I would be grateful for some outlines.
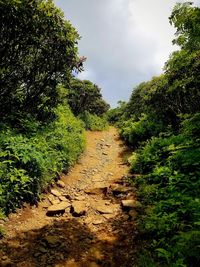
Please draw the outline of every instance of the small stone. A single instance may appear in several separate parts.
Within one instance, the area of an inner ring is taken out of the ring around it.
[[[94,226],[95,225],[98,225],[103,223],[103,220],[101,219],[97,219],[92,222]]]
[[[109,154],[105,152],[101,153],[104,155],[108,155]]]
[[[81,196],[77,196],[76,195],[75,200],[81,201],[85,200],[85,196],[79,195]]]
[[[51,189],[51,194],[53,194],[53,195],[58,197],[61,196],[61,192],[59,192],[59,191],[55,189]]]
[[[48,199],[51,204],[54,204],[52,203],[55,199],[56,198],[52,195],[48,195]]]
[[[42,203],[41,204],[42,208],[46,209],[47,208],[49,207],[49,203],[44,202]]]
[[[109,144],[104,144],[106,145],[104,146],[111,147],[111,145]]]
[[[140,208],[142,205],[139,201],[132,199],[128,200],[122,200],[122,206],[125,208]]]
[[[94,209],[100,213],[105,214],[113,214],[119,207],[119,205],[117,204],[105,205],[108,204],[104,201],[99,201],[97,202],[92,205],[93,209]]]
[[[56,199],[52,201],[51,202],[52,205],[56,205],[60,203],[60,200],[58,199]]]
[[[87,224],[91,224],[94,220],[94,218],[92,217],[86,217],[85,220],[86,225]]]
[[[8,257],[4,255],[5,256],[2,256],[1,260],[5,261],[6,259],[7,261]]]
[[[62,196],[58,197],[60,201],[67,201],[66,197],[65,196]]]
[[[65,188],[65,184],[62,180],[59,180],[59,182],[58,180],[56,184],[58,184],[56,185],[62,188]]]
[[[47,210],[47,215],[51,216],[54,215],[62,213],[64,213],[66,208],[67,208],[72,205],[69,202],[65,201],[64,201],[60,203],[55,205],[50,206]]]
[[[102,138],[100,141],[105,142],[105,139]]]
[[[101,193],[106,194],[107,192],[107,187],[105,185],[101,185],[97,187],[94,187],[88,188],[84,190],[85,193],[91,195],[89,194],[94,195],[103,194]]]
[[[132,187],[125,187],[127,186],[113,184],[113,185],[110,186],[111,189],[114,194],[126,193],[132,190]]]
[[[71,200],[72,198],[69,194],[65,193],[63,193],[62,196],[64,196],[66,199]]]
[[[73,201],[72,204],[71,211],[74,216],[80,216],[85,215],[86,211],[87,211],[86,202],[82,201]]]
[[[116,216],[113,214],[103,214],[103,217],[108,220],[111,219],[112,219]]]
[[[100,206],[96,207],[96,210],[101,213],[112,214],[114,212],[113,209],[107,206],[103,205],[98,205]]]

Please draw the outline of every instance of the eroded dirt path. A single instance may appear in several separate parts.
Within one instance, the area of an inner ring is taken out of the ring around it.
[[[66,175],[62,175],[61,180],[51,188],[51,192],[44,196],[38,207],[30,207],[28,206],[9,216],[9,218],[3,225],[7,233],[6,237],[0,241],[0,266],[33,267],[60,266],[77,267],[120,266],[124,267],[135,266],[136,229],[135,222],[137,206],[140,204],[135,200],[134,189],[127,183],[128,167],[124,162],[124,157],[127,153],[126,148],[120,140],[115,128],[110,127],[108,131],[100,132],[87,132],[87,147],[78,164]]]

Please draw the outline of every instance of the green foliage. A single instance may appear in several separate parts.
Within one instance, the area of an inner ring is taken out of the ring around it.
[[[85,129],[95,131],[99,131],[107,129],[108,125],[107,120],[105,117],[100,117],[94,114],[90,114],[89,112],[82,113],[84,114],[79,115],[79,118],[83,121]]]
[[[13,0],[0,0],[0,37],[1,41],[0,46],[0,101],[1,105],[0,114],[1,119],[5,119],[10,121],[20,117],[23,118],[24,114],[30,113],[32,117],[36,117],[45,120],[51,119],[51,108],[56,106],[58,94],[56,87],[58,83],[70,78],[72,69],[76,68],[77,56],[77,42],[79,35],[69,22],[64,19],[64,15],[54,4],[52,0],[21,0],[17,1]],[[17,123],[13,122],[14,126]]]
[[[124,122],[121,128],[120,133],[121,135],[127,143],[132,145],[133,146],[137,146],[140,142],[145,141],[152,136],[156,136],[157,135],[162,131],[163,127],[162,121],[159,121],[152,119],[152,117],[145,115],[147,114],[142,114],[140,119],[138,120],[140,121],[135,121],[131,119]]]
[[[106,113],[109,108],[109,104],[108,104],[104,101],[102,97],[101,90],[98,86],[87,80],[71,79],[70,84],[66,86],[68,92],[67,95],[67,100],[70,107],[75,115],[78,116],[79,114],[83,114],[87,112],[101,116],[105,113]]]
[[[191,52],[186,50],[182,50],[180,51],[174,52],[166,64],[165,67],[166,78],[168,79],[168,87],[166,92],[170,99],[170,101],[165,102],[170,106],[172,114],[177,117],[181,114],[194,113],[199,111],[200,93],[199,89],[200,83],[200,51]]]
[[[83,129],[80,121],[75,118],[67,107],[60,106],[54,111],[57,119],[47,126],[35,128],[34,131],[27,136],[7,128],[1,131],[0,138],[0,178],[1,182],[0,189],[0,208],[6,213],[10,212],[21,205],[24,201],[33,202],[37,201],[43,187],[53,179],[57,173],[64,169],[66,170],[73,164],[74,164],[84,147],[84,142]],[[29,130],[37,124],[33,123]]]
[[[154,241],[149,247],[154,253],[155,258],[167,266],[198,266],[200,262],[199,250],[200,244],[200,202],[199,198],[200,192],[200,183],[199,179],[200,171],[200,144],[199,140],[200,124],[200,112],[193,116],[187,117],[182,123],[182,128],[180,134],[170,136],[165,138],[155,137],[148,141],[145,146],[140,148],[131,163],[132,169],[142,175],[135,180],[139,190],[139,196],[146,206],[140,220],[140,225],[143,232],[148,234],[149,239]]]
[[[187,2],[185,3],[180,3],[176,4],[170,17],[170,23],[174,25],[177,30],[176,33],[177,38],[172,41],[176,44],[177,44],[183,48],[191,50],[200,50],[200,25],[199,21],[200,15],[200,11],[199,7],[194,7],[192,6],[192,2]]]
[[[138,174],[134,181],[138,189],[138,197],[143,204],[138,224],[144,239],[145,249],[140,260],[142,266],[146,266],[145,260],[150,266],[183,267],[195,267],[200,266],[200,183],[200,109],[200,26],[200,8],[188,3],[177,4],[172,13],[170,20],[177,30],[174,42],[182,48],[173,53],[165,65],[164,74],[159,77],[153,77],[150,81],[142,83],[134,89],[130,98],[124,109],[117,108],[117,123],[120,128],[121,135],[127,143],[137,148],[130,160],[132,171]]]
[[[22,205],[24,201],[35,203],[43,189],[61,170],[67,170],[74,164],[84,147],[84,126],[82,121],[74,116],[86,111],[95,114],[101,115],[106,112],[109,106],[102,98],[99,87],[88,81],[80,81],[72,78],[72,70],[80,71],[85,58],[79,58],[77,46],[79,35],[70,22],[64,19],[64,15],[54,4],[53,0],[0,0],[0,35],[1,39],[0,48],[0,115],[1,119],[0,126],[0,211],[7,214]],[[93,130],[105,128],[106,120],[87,113],[85,117],[86,127]],[[72,84],[68,87],[70,80]]]
[[[107,121],[108,119],[109,123],[114,124],[119,124],[119,123],[122,119],[124,113],[126,109],[126,102],[122,101],[120,101],[118,102],[119,106],[118,107],[111,109],[108,110],[106,115],[107,117]]]
[[[138,264],[139,267],[156,267],[156,266],[152,259],[150,254],[146,251],[144,252],[143,253],[139,255]]]

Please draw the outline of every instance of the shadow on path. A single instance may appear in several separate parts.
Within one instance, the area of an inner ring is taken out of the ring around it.
[[[107,220],[101,229],[100,233],[101,237],[100,239],[85,225],[78,222],[78,219],[72,219],[60,218],[52,224],[39,229],[20,233],[15,237],[10,239],[8,238],[1,241],[0,246],[1,251],[3,252],[1,256],[1,262],[0,266],[27,267],[46,267],[54,266],[59,267],[63,266],[92,267],[98,266],[113,267],[131,267],[135,266],[135,255],[136,239],[134,223],[124,219],[120,216],[117,220],[117,218]],[[112,230],[110,235],[106,234],[103,228],[110,224]],[[10,262],[6,260],[6,256],[9,258]]]

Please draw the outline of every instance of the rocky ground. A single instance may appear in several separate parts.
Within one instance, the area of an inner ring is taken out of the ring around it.
[[[115,128],[110,127],[108,131],[100,132],[87,132],[87,148],[76,166],[66,175],[62,175],[60,180],[52,186],[49,193],[45,194],[38,206],[27,206],[13,214],[12,213],[6,221],[1,221],[1,225],[6,229],[6,237],[0,241],[0,266],[33,267],[48,267],[52,266],[59,267],[63,266],[70,267],[96,267],[100,266],[117,267],[132,267],[136,266],[135,260],[136,242],[136,223],[137,211],[140,207],[140,203],[135,198],[134,188],[131,187],[128,181],[128,166],[124,163],[124,159],[127,155],[128,151],[120,140]]]

